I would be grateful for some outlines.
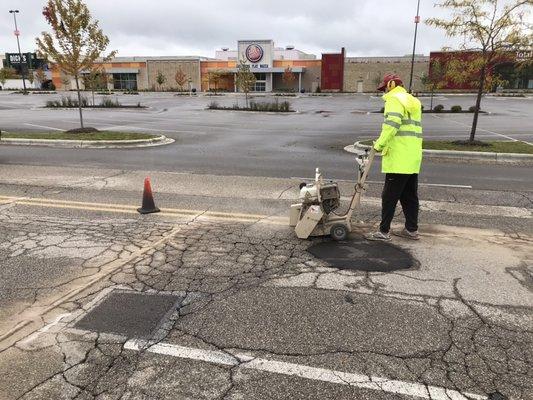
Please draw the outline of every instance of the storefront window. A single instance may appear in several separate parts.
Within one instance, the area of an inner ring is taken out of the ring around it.
[[[137,77],[135,73],[113,73],[113,81],[114,89],[123,90],[137,90]]]
[[[254,89],[254,91],[259,92],[265,92],[266,90],[266,73],[255,73],[256,81]]]

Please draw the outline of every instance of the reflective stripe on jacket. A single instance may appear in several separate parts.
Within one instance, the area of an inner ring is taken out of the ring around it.
[[[419,173],[422,159],[422,126],[421,122],[422,116],[421,104],[419,100],[410,94],[402,87],[398,86],[383,96],[385,102],[384,115],[384,119],[380,136],[374,144],[375,149],[382,152],[382,173],[393,173],[410,174]]]

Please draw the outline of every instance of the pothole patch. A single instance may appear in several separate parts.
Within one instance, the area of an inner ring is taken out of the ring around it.
[[[75,328],[103,333],[117,334],[130,338],[150,338],[169,316],[179,305],[182,299],[177,296],[162,294],[142,293],[127,291],[118,291],[114,290],[108,295],[94,308],[75,324]]]
[[[318,243],[309,247],[307,251],[317,258],[326,262],[332,267],[342,269],[355,270],[373,272],[389,272],[397,270],[403,270],[417,267],[419,262],[406,251],[390,243],[382,242],[373,242],[362,239],[353,239],[345,242],[326,241]]]

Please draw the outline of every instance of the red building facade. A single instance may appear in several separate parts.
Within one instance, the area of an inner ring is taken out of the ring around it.
[[[344,81],[345,50],[343,46],[340,53],[334,53],[322,54],[321,77],[321,89],[327,91],[343,91]]]

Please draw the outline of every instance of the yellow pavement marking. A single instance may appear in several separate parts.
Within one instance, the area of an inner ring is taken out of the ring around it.
[[[13,197],[0,195],[0,204],[15,204],[41,207],[70,209],[105,212],[115,213],[136,214],[138,206],[124,204],[84,202],[43,198]],[[204,218],[251,222],[258,221],[276,225],[287,225],[287,218],[256,214],[232,213],[213,211],[182,209],[166,208],[162,208],[160,213],[156,214],[163,216],[188,216],[201,214],[203,219]]]

